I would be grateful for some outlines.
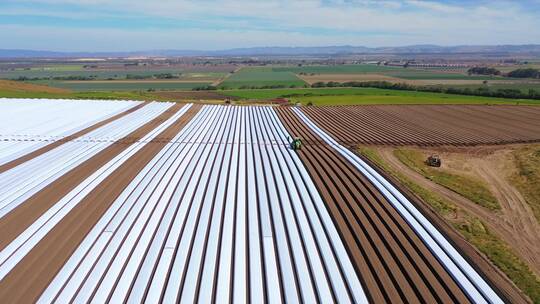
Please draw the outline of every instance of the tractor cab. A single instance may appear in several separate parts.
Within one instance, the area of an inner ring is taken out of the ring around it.
[[[295,150],[300,150],[302,146],[302,141],[300,137],[296,137],[291,141],[290,145],[291,149],[297,151]]]
[[[441,160],[439,156],[437,155],[431,155],[427,158],[426,163],[427,165],[433,167],[440,167],[441,165]]]

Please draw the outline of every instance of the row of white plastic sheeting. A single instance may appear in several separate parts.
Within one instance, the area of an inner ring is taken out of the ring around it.
[[[49,151],[0,174],[0,217],[1,218],[36,193],[63,175],[114,143],[111,139],[121,139],[161,114],[174,104],[172,103],[150,103],[139,109],[107,124],[87,134],[87,137],[108,139],[101,141],[69,141]]]
[[[140,140],[133,143],[101,168],[96,168],[96,171],[54,205],[42,215],[30,226],[6,247],[0,253],[0,281],[11,271],[38,242],[42,240],[51,229],[58,223],[87,195],[92,191],[104,180],[117,169],[127,160],[148,143],[180,118],[192,105],[186,105],[179,111],[147,134]],[[152,116],[152,113],[145,113]]]
[[[161,150],[122,193],[79,246],[39,299],[41,303],[89,302],[134,303],[195,303],[225,302],[242,303],[331,303],[367,303],[361,284],[335,226],[314,184],[298,156],[288,146],[288,134],[271,107],[205,106],[177,136]]]
[[[26,99],[10,99],[0,98],[0,165],[8,162],[33,151],[54,141],[66,137],[135,106],[141,102],[134,101],[111,101],[77,100]]]
[[[341,145],[309,119],[300,109],[294,108],[295,113],[318,135],[328,144],[334,148],[344,157],[348,160],[365,176],[373,183],[411,226],[453,277],[456,281],[475,303],[504,303],[493,289],[476,271],[434,226],[424,216],[420,211],[389,182],[375,170],[366,163],[358,156]]]

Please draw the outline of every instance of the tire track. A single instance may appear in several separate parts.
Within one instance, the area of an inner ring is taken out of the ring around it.
[[[366,291],[374,303],[385,302],[454,303],[464,303],[469,301],[467,297],[449,274],[409,226],[373,185],[343,158],[328,146],[318,145],[306,145],[298,154],[306,165],[327,205],[356,265],[358,274],[362,278]],[[278,113],[291,134],[299,135],[309,140],[316,142],[321,140],[299,120],[290,108],[280,108]]]

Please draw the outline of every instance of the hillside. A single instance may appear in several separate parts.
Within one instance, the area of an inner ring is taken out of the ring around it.
[[[70,91],[68,90],[41,85],[30,84],[22,82],[13,81],[5,80],[0,80],[0,93],[25,93],[29,92],[36,93],[49,93],[53,94],[70,93]]]

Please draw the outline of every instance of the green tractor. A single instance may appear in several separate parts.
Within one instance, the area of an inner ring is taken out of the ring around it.
[[[302,142],[301,138],[297,137],[296,137],[291,141],[290,145],[291,149],[297,151],[295,150],[300,150],[302,146]]]

